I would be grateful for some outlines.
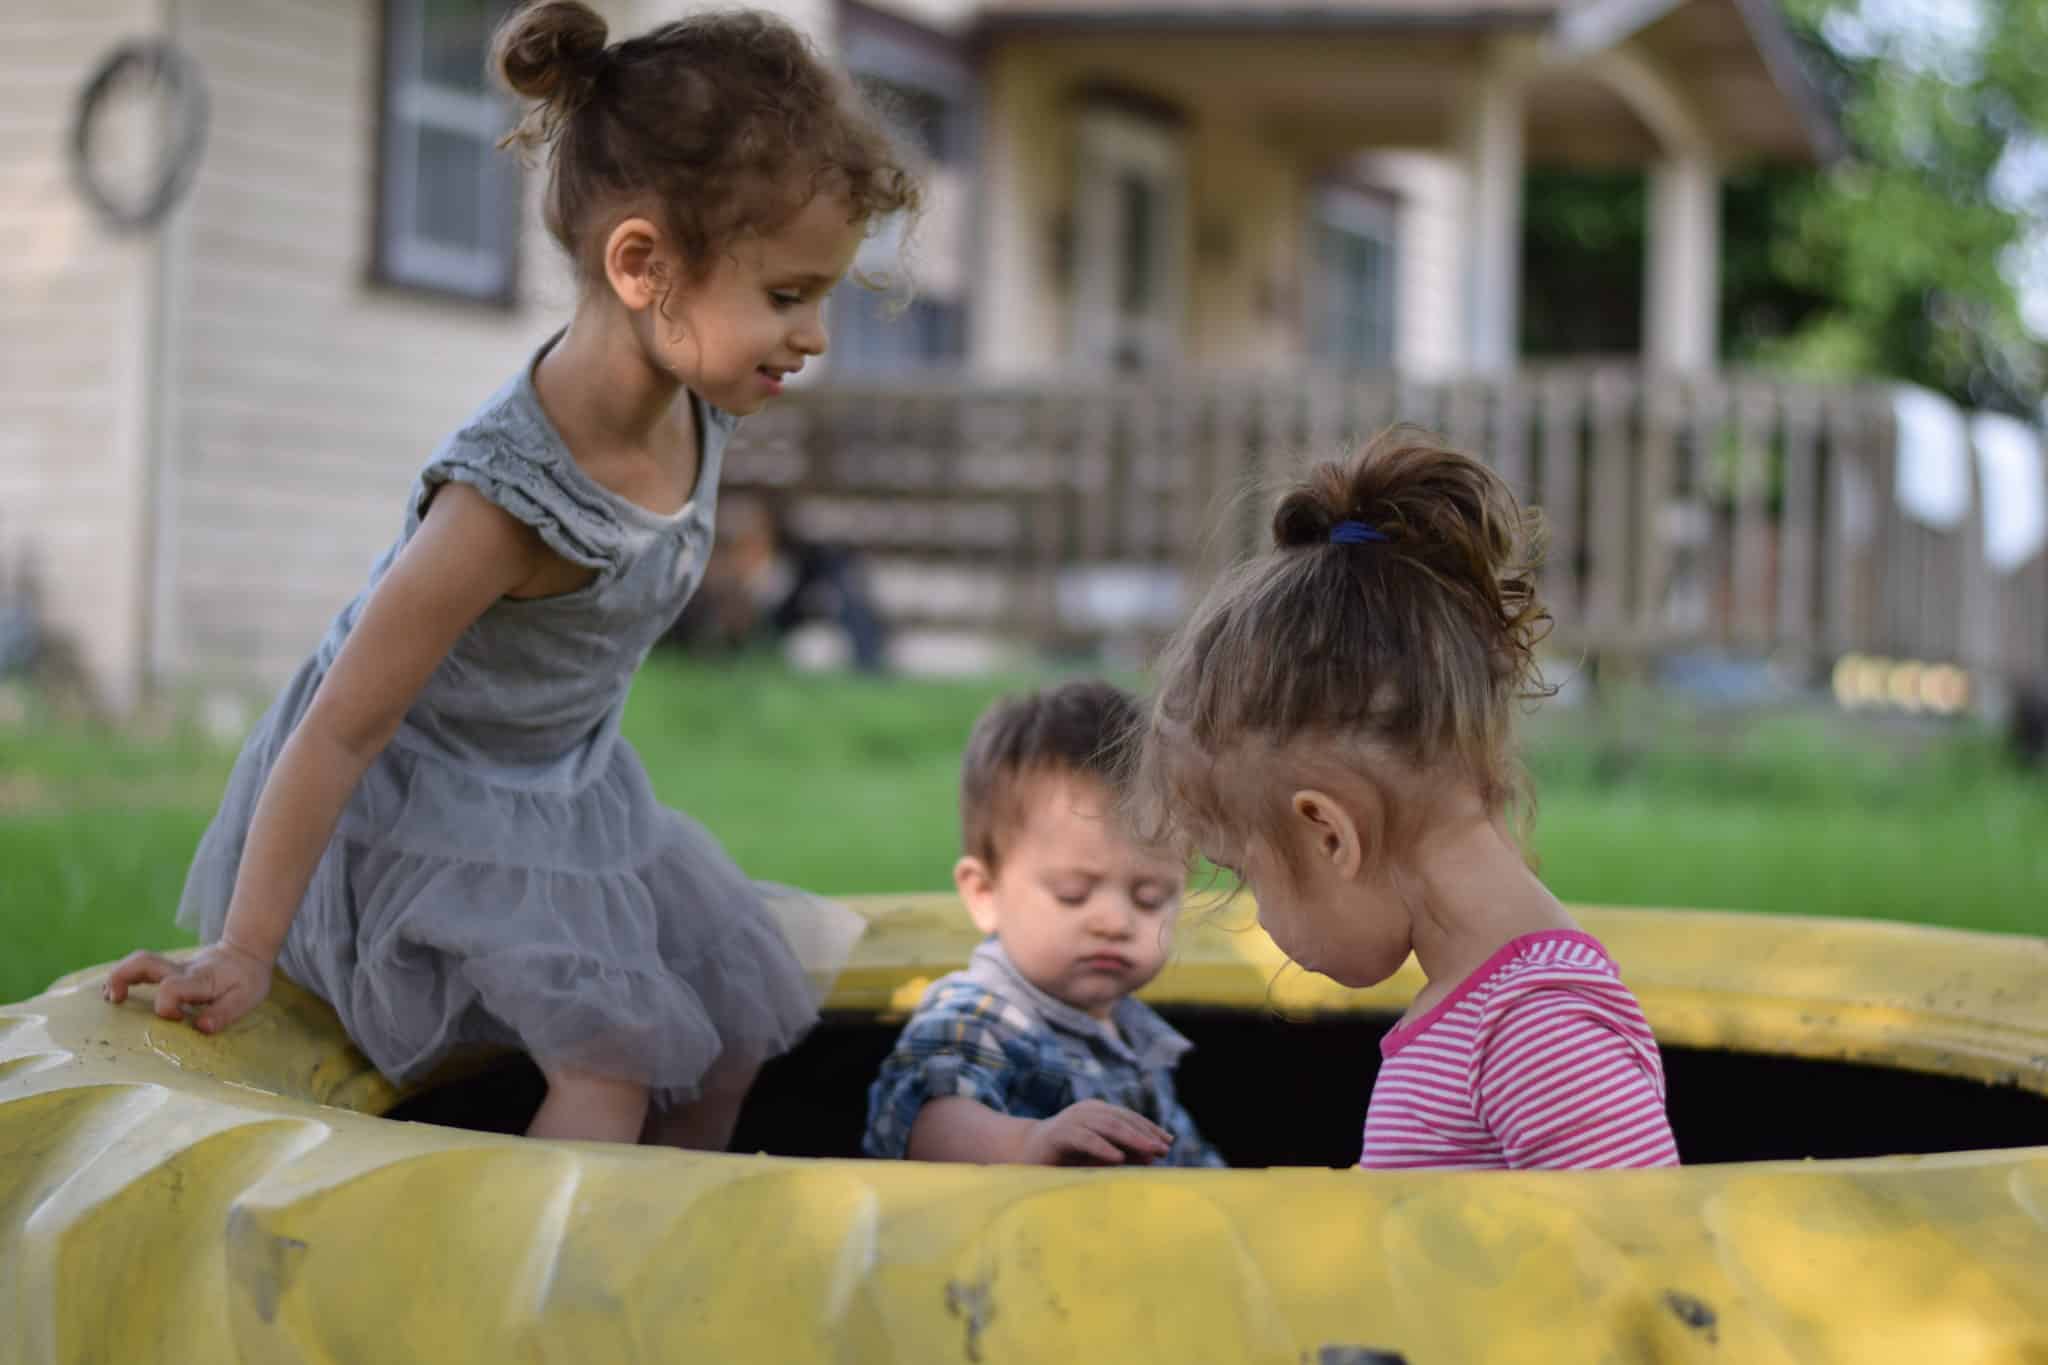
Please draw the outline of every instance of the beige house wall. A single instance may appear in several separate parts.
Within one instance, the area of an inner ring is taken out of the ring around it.
[[[437,441],[497,386],[571,309],[574,288],[533,213],[522,242],[520,304],[511,310],[391,289],[372,283],[380,30],[378,1],[180,0],[178,36],[205,68],[215,107],[207,156],[193,191],[164,238],[167,298],[164,478],[172,493],[163,506],[157,669],[164,677],[277,680],[302,658],[337,610],[361,587],[369,563],[399,530],[408,484]]]
[[[74,98],[95,65],[120,40],[155,24],[154,0],[76,0],[60,8],[13,4],[0,13],[0,119],[9,149],[0,170],[0,389],[6,396],[0,446],[0,584],[26,569],[38,586],[44,623],[77,650],[107,704],[126,706],[140,688],[144,631],[142,563],[151,493],[147,467],[151,284],[157,248],[149,239],[114,235],[102,227],[72,186],[66,150]]]

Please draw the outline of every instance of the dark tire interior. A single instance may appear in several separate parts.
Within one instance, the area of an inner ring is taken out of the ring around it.
[[[2019,1088],[1857,1064],[1664,1047],[1670,1113],[1683,1160],[1688,1164],[1806,1158],[1844,1158],[2048,1145],[2048,1098]],[[1167,1017],[1196,1044],[1177,1072],[1179,1093],[1205,1133],[1235,1166],[1349,1166],[1358,1155],[1363,1119],[1390,1016],[1333,1016],[1297,1022],[1238,1010],[1167,1010]],[[899,1027],[864,1015],[830,1015],[798,1049],[764,1067],[741,1119],[732,1150],[791,1156],[858,1157],[869,1084]],[[514,1059],[464,1081],[415,1096],[388,1117],[496,1132],[521,1132],[538,1105],[545,1085],[530,1061]]]

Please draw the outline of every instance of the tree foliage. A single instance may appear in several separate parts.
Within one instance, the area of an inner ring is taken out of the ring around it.
[[[2022,321],[2021,288],[2031,262],[2048,265],[2039,226],[2048,216],[2048,0],[1787,0],[1785,7],[1808,55],[1810,71],[1833,101],[1851,152],[1821,172],[1781,168],[1743,171],[1729,180],[1724,199],[1723,348],[1730,362],[1765,364],[1819,377],[1881,376],[1920,382],[1974,406],[2035,413],[2048,380],[2048,352]],[[1563,172],[1532,175],[1527,216],[1529,265],[1524,340],[1536,354],[1637,349],[1644,208],[1641,178]],[[1626,287],[1622,255],[1634,262],[1636,285],[1622,306],[1588,306],[1588,286]],[[2040,270],[2034,288],[2048,292],[2048,270]]]

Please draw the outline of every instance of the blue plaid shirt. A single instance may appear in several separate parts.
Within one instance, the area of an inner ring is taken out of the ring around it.
[[[1174,1092],[1171,1071],[1191,1045],[1153,1010],[1128,996],[1113,1007],[1113,1028],[1034,986],[1019,973],[994,938],[977,947],[966,970],[941,978],[927,991],[871,1087],[863,1151],[876,1158],[905,1158],[911,1128],[923,1106],[931,1099],[956,1096],[972,1099],[1001,1114],[1037,1120],[1047,1118],[1082,1100],[1097,1099],[1132,1110],[1168,1129],[1176,1140],[1161,1165],[1221,1167],[1224,1161],[1202,1138]]]

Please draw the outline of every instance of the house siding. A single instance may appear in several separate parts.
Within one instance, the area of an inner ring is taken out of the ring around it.
[[[207,71],[215,115],[206,161],[174,234],[168,270],[166,498],[162,531],[158,672],[177,679],[274,682],[289,671],[363,582],[370,563],[399,529],[409,482],[438,440],[495,388],[570,310],[574,287],[529,198],[517,305],[507,310],[390,288],[372,281],[381,17],[378,0],[182,0],[178,36]]]
[[[139,690],[145,633],[141,552],[151,491],[146,476],[147,396],[153,242],[105,230],[72,185],[67,145],[76,95],[102,57],[121,41],[154,25],[156,5],[145,0],[76,0],[62,9],[0,16],[0,130],[10,150],[0,174],[0,378],[8,407],[0,438],[0,585],[26,574],[36,586],[43,625],[95,680],[100,702],[119,708],[131,702]]]

